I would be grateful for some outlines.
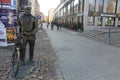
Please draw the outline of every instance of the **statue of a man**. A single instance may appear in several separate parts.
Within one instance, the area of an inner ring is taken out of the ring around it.
[[[20,27],[20,32],[24,34],[25,40],[23,50],[20,51],[22,51],[21,58],[22,63],[25,63],[25,56],[27,43],[29,43],[29,60],[32,64],[33,63],[34,51],[35,42],[36,36],[35,35],[38,29],[38,23],[36,17],[34,17],[31,13],[31,7],[29,6],[25,6],[25,12],[24,10],[25,13],[19,18],[18,23]]]

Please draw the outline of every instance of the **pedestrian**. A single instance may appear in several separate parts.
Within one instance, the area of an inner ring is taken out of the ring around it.
[[[47,25],[47,29],[49,25],[49,24],[48,22]]]
[[[20,56],[22,64],[23,65],[25,65],[25,56],[27,43],[29,43],[29,62],[32,63],[33,63],[34,52],[34,48],[35,44],[36,35],[35,35],[38,29],[38,22],[36,18],[31,14],[31,7],[29,6],[25,6],[25,8],[24,13],[25,11],[24,15],[23,15],[19,18],[18,23],[20,27],[20,32],[24,34],[23,35],[25,39],[25,41],[23,45],[24,45],[23,49],[22,51],[21,49],[22,53]]]
[[[52,21],[51,26],[51,30],[53,30],[54,25]]]
[[[57,29],[58,31],[59,29],[59,23],[56,23]]]

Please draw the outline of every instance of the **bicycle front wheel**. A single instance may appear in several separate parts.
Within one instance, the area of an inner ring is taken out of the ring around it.
[[[19,51],[15,51],[12,55],[12,68],[13,76],[17,76],[19,72],[20,62],[20,52]]]

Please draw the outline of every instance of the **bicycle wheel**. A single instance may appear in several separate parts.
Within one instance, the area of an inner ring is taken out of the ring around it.
[[[19,51],[15,51],[12,55],[12,68],[13,76],[17,76],[19,71],[20,63],[20,52]]]

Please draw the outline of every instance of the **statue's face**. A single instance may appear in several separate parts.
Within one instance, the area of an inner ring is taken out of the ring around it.
[[[27,7],[26,9],[25,7],[25,14],[28,15],[31,13],[31,7]]]

